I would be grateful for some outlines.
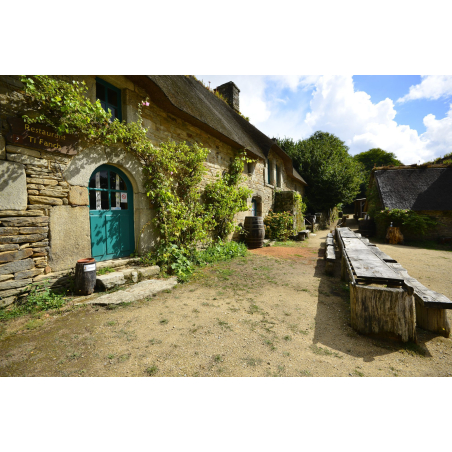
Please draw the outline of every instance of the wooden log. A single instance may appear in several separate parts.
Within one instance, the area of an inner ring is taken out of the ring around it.
[[[379,337],[400,340],[404,342],[412,341],[417,342],[416,329],[416,321],[414,297],[407,294],[407,292],[401,289],[394,289],[378,287],[362,286],[350,284],[350,293],[351,325],[358,332],[362,334],[373,335]]]
[[[424,307],[420,301],[416,297],[416,322],[419,327],[432,332],[437,333],[447,338],[451,337],[450,336],[450,324],[447,317],[447,313],[445,309],[434,308],[430,308]]]

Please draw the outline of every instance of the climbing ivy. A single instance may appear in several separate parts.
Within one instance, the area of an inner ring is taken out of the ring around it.
[[[86,94],[88,89],[85,83],[76,81],[68,82],[64,80],[47,76],[22,76],[21,80],[24,85],[29,112],[22,116],[27,123],[41,123],[55,128],[59,134],[75,134],[85,139],[88,144],[97,144],[110,145],[121,142],[126,150],[137,156],[143,167],[148,195],[155,212],[154,225],[159,234],[159,242],[155,254],[159,261],[171,264],[174,248],[184,254],[203,242],[207,243],[218,237],[223,238],[234,230],[233,218],[236,213],[247,209],[247,199],[252,192],[239,184],[243,181],[242,173],[244,164],[250,161],[243,152],[233,159],[229,169],[214,182],[208,183],[203,193],[200,185],[206,171],[205,162],[210,151],[196,144],[190,146],[185,143],[166,142],[154,147],[146,135],[147,130],[143,127],[141,113],[142,104],[138,106],[138,120],[133,122],[120,121],[116,118],[112,121],[110,110],[105,111],[99,101],[91,102]]]

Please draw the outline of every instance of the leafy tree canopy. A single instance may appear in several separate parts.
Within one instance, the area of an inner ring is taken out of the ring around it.
[[[349,149],[342,140],[332,134],[320,131],[316,131],[309,139],[294,141],[291,137],[278,140],[279,146],[293,159],[296,170],[300,173],[307,183],[307,203],[310,211],[323,211],[342,203],[346,204],[352,202],[359,191],[364,176],[362,165],[348,153]]]
[[[354,159],[363,164],[365,169],[367,173],[371,173],[370,172],[374,166],[399,166],[404,164],[399,160],[398,160],[395,154],[390,152],[385,151],[379,148],[374,148],[367,151],[358,154],[354,156]]]
[[[368,187],[371,171],[374,167],[387,166],[399,166],[404,164],[401,161],[397,159],[395,154],[390,152],[385,151],[380,148],[372,148],[370,150],[356,154],[353,158],[364,166],[365,174],[365,178],[360,188],[359,197],[362,198],[367,196],[366,191]]]

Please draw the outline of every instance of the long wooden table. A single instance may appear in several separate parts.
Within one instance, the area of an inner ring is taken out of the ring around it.
[[[374,246],[369,246],[365,243],[352,231],[348,228],[338,228],[338,230],[342,244],[343,251],[357,282],[376,283],[384,283],[392,285],[402,285],[404,282],[404,278],[388,266],[386,262],[379,256]]]

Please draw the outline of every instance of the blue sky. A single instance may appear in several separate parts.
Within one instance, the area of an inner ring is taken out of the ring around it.
[[[452,76],[385,75],[331,76],[258,76],[248,75],[244,76],[197,75],[206,85],[210,81],[213,88],[232,79],[240,89],[240,107],[243,114],[250,117],[252,123],[270,137],[290,137],[296,139],[306,138],[318,130],[334,133],[348,145],[352,155],[376,147],[392,152],[404,163],[408,164],[427,161],[452,151]]]

